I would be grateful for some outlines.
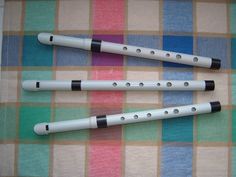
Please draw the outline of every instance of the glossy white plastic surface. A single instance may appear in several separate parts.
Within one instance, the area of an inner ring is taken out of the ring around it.
[[[212,62],[212,58],[181,53],[161,50],[141,47],[128,45],[102,41],[101,44],[101,52],[105,52],[124,55],[131,56],[146,58],[150,59],[176,63],[189,65],[194,66],[209,68],[211,68]],[[87,50],[91,50],[91,45],[92,39],[84,39],[59,35],[55,35],[50,33],[42,33],[38,34],[38,39],[41,43],[49,45],[56,45],[70,47],[78,48]]]
[[[138,80],[140,81],[134,80],[118,80],[114,81],[110,80],[84,80],[86,81],[81,81],[81,90],[120,90],[128,91],[135,90],[133,91],[142,90],[153,91],[157,90],[162,91],[185,91],[189,90],[190,91],[205,90],[206,85],[205,81],[183,80],[170,80],[144,81]],[[71,90],[72,81],[52,80],[27,80],[22,82],[22,87],[24,90],[31,91],[37,91],[58,90]],[[39,83],[39,87],[35,87],[37,82]]]
[[[107,126],[110,126],[124,124],[133,123],[156,120],[173,118],[187,116],[207,113],[211,113],[212,112],[212,108],[210,103],[201,103],[203,104],[198,104],[182,106],[172,107],[160,109],[152,110],[141,111],[139,112],[127,113],[112,115],[106,115],[106,118]],[[70,131],[85,129],[93,128],[97,128],[97,119],[94,115],[93,117],[81,119],[73,120],[63,121],[48,123],[40,123],[35,125],[34,130],[36,134],[41,135],[45,135],[51,133]],[[48,125],[48,129],[47,131],[47,127]]]

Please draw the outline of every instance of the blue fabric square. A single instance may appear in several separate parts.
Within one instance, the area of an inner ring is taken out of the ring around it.
[[[23,58],[22,65],[25,66],[52,66],[53,60],[53,47],[48,45],[40,44],[37,39],[37,36],[35,35],[31,35],[33,36],[26,35],[28,36],[24,36],[23,53]]]
[[[163,128],[162,131],[162,139],[163,141],[172,142],[191,142],[193,137],[193,120],[192,116],[184,118],[168,119],[162,121]],[[163,105],[168,107],[170,106],[183,105],[192,104],[193,100],[193,93],[190,91],[167,91],[163,92]],[[173,68],[164,68],[163,79],[168,80],[192,80],[193,78],[193,73],[191,68],[187,69],[185,70],[187,71],[180,71]]]
[[[5,35],[3,36],[2,49],[2,66],[18,66],[19,64],[19,55],[20,37],[15,35]]]
[[[236,38],[232,38],[231,41],[231,64],[233,69],[236,69]]]
[[[21,176],[34,176],[47,177],[49,172],[49,147],[48,145],[34,144],[21,144],[19,145],[18,164],[18,175]]]
[[[164,32],[192,32],[193,30],[193,16],[192,11],[193,13],[193,8],[192,1],[180,0],[164,0],[163,3],[163,22]]]
[[[176,52],[184,53],[188,54],[192,54],[193,52],[193,37],[191,36],[163,36],[163,50],[171,51]],[[187,65],[179,64],[168,62],[163,62],[163,66],[166,67],[193,67]]]
[[[198,37],[197,40],[197,54],[203,56],[205,56],[213,58],[217,58],[221,60],[221,67],[224,68],[230,68],[230,63],[229,59],[230,51],[229,49],[230,45],[230,40],[226,38],[220,37]]]
[[[188,116],[186,117],[180,118],[166,119],[162,121],[162,141],[165,142],[192,142],[193,140],[193,116]]]
[[[164,106],[168,106],[183,105],[192,104],[193,96],[193,95],[192,91],[164,91],[163,94],[163,104]],[[192,80],[193,78],[193,73],[191,69],[192,68],[187,69],[184,71],[179,71],[172,68],[164,68],[163,79],[166,80]]]
[[[89,64],[88,55],[89,52],[81,49],[78,49],[74,48],[66,47],[57,46],[56,49],[56,65],[59,66],[85,66]],[[72,37],[84,38],[88,38],[88,36],[86,35],[75,35]]]
[[[128,35],[127,40],[127,44],[129,45],[133,45],[143,47],[158,49],[160,49],[160,37],[151,35]],[[147,59],[143,58],[133,57],[127,57],[127,66],[160,66],[160,61],[156,60]]]
[[[162,159],[161,164],[161,176],[166,177],[191,177],[192,175],[192,162],[193,150],[191,145],[187,146],[187,145],[183,147],[179,146],[172,146],[164,145],[162,148],[161,153],[162,157],[160,158]]]

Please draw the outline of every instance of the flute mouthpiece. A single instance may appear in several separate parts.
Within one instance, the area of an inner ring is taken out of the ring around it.
[[[38,36],[38,41],[43,44],[52,45],[53,38],[53,34],[49,33],[39,33]]]
[[[22,87],[24,90],[31,91],[38,91],[40,84],[40,83],[35,80],[27,80],[22,82]]]
[[[49,128],[48,123],[39,123],[35,125],[34,128],[34,132],[38,135],[47,135],[48,134],[48,130]]]

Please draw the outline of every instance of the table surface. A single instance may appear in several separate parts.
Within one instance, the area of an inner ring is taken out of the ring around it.
[[[27,0],[19,1],[5,1],[3,28],[3,40],[1,72],[0,127],[0,176],[66,176],[97,176],[101,177],[132,176],[153,176],[174,177],[207,176],[211,177],[236,176],[236,78],[235,70],[236,66],[236,2],[228,0],[147,0],[51,0]],[[205,102],[219,100],[223,106],[222,111],[218,113],[164,120],[110,127],[106,129],[85,130],[65,133],[60,133],[48,136],[38,136],[33,133],[33,125],[39,122],[67,120],[87,117],[92,115],[111,114],[171,106]],[[38,32],[48,32],[79,37],[90,37],[115,42],[212,57],[222,59],[222,70],[216,71],[191,67],[183,65],[104,53],[93,53],[76,49],[42,45],[37,40]],[[101,91],[63,92],[42,92],[32,93],[23,91],[21,87],[21,81],[28,79],[70,79],[119,80],[126,79],[135,80],[139,79],[146,80],[170,79],[177,80],[215,80],[216,87],[214,92],[159,92],[155,91],[145,92]]]

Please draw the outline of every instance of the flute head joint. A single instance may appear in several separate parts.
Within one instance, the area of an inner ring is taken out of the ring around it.
[[[49,126],[48,123],[39,123],[40,124],[36,124],[34,127],[34,132],[38,135],[47,135],[49,130]]]
[[[43,44],[52,45],[53,39],[53,34],[49,33],[39,33],[38,36],[38,41]]]
[[[40,88],[40,82],[35,80],[27,80],[22,82],[22,87],[24,90],[31,91],[38,91]]]

